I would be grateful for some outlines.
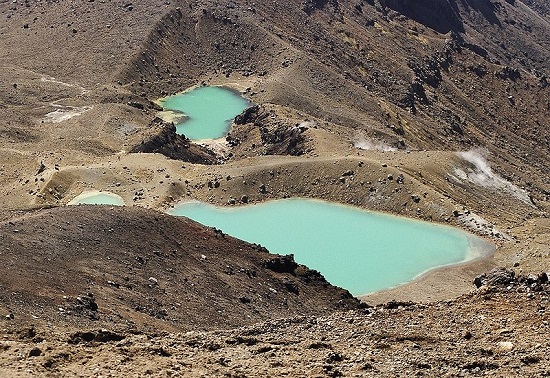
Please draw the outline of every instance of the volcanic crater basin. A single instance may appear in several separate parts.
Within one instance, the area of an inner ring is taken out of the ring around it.
[[[161,112],[161,117],[167,121],[172,121],[176,123],[176,130],[178,134],[182,134],[192,140],[217,139],[225,136],[229,130],[232,120],[240,113],[251,105],[250,101],[240,96],[237,92],[227,88],[219,86],[204,86],[191,89],[176,95],[159,100],[160,105],[169,111]]]
[[[218,228],[231,235],[249,242],[259,243],[275,253],[295,255],[296,261],[319,271],[333,284],[344,288],[357,296],[393,287],[410,281],[432,269],[450,265],[463,263],[494,253],[494,245],[474,235],[455,228],[384,214],[324,201],[298,198],[291,198],[252,205],[233,207],[218,207],[198,202],[181,203],[168,211],[172,215],[188,217],[206,225]]]

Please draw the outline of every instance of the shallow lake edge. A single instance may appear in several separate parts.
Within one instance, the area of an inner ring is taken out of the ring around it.
[[[66,205],[70,206],[89,205],[86,203],[80,203],[80,201],[99,195],[104,195],[112,198],[117,201],[117,204],[92,204],[90,205],[119,206],[126,206],[126,203],[123,198],[119,195],[115,193],[107,191],[99,190],[91,190],[87,191],[84,191],[70,200]]]

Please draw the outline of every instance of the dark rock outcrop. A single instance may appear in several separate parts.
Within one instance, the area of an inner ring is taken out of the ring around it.
[[[129,152],[136,153],[160,153],[172,159],[194,163],[212,165],[218,162],[216,155],[211,151],[205,147],[193,143],[183,135],[177,134],[174,124],[169,124],[163,121],[159,118],[155,118],[151,123],[151,128],[158,131],[141,142],[140,144],[133,147]]]
[[[294,255],[290,254],[292,255],[278,256],[266,261],[263,264],[264,267],[275,272],[280,273],[288,273],[295,274],[295,271],[298,265],[294,260]]]
[[[304,154],[306,150],[305,144],[306,140],[304,133],[308,128],[304,126],[289,125],[283,121],[270,119],[275,113],[257,105],[244,110],[240,115],[236,116],[234,121],[235,125],[253,124],[254,126],[259,128],[261,141],[265,149],[265,155],[287,155],[298,156]],[[226,140],[230,145],[234,147],[239,145],[246,135],[241,135],[237,131],[227,136]]]
[[[489,272],[476,277],[474,283],[478,289],[483,286],[495,289],[513,287],[522,287],[531,291],[537,291],[548,290],[548,283],[549,281],[547,272],[541,272],[540,274],[520,275],[516,275],[514,271],[504,268],[496,268]]]
[[[509,79],[513,81],[514,81],[518,80],[521,76],[520,72],[517,68],[513,68],[506,66],[500,70],[495,73],[495,75],[499,78],[504,80]]]
[[[260,113],[260,108],[257,104],[253,106],[246,109],[240,114],[235,117],[234,122],[235,124],[239,125],[243,125],[249,123],[255,123]]]
[[[81,316],[86,317],[92,320],[99,320],[98,306],[96,302],[93,294],[89,293],[89,294],[77,297],[74,302],[70,303],[66,306],[66,310],[70,313],[76,316]]]
[[[436,31],[444,34],[450,31],[463,32],[464,28],[462,21],[460,17],[458,8],[454,1],[444,0],[443,1],[437,0],[386,0],[381,3],[387,7],[404,15],[409,18],[414,20]]]
[[[489,272],[476,277],[474,280],[474,283],[478,288],[482,286],[504,286],[508,285],[516,279],[514,271],[503,268],[496,268]]]

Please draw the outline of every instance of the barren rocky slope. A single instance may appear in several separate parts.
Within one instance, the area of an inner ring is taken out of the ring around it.
[[[178,333],[120,333],[96,329],[60,329],[55,326],[34,326],[13,321],[6,325],[0,351],[2,362],[0,373],[11,376],[165,376],[241,377],[304,376],[408,377],[412,376],[453,377],[459,376],[544,377],[550,373],[548,361],[549,299],[547,276],[515,277],[508,271],[501,271],[485,277],[478,291],[454,300],[423,305],[392,302],[384,306],[317,317],[303,316],[272,320],[230,330]]]
[[[126,2],[115,0],[79,2],[74,1],[0,1],[0,263],[0,308],[8,317],[2,321],[0,374],[8,376],[186,375],[289,375],[455,376],[459,375],[548,376],[548,287],[537,279],[512,279],[471,294],[473,277],[496,266],[506,266],[523,275],[550,271],[550,164],[549,7],[543,0],[356,0],[228,1],[195,0]],[[267,252],[187,221],[139,208],[108,209],[62,207],[75,196],[92,189],[113,191],[129,204],[161,211],[179,201],[192,199],[227,205],[239,204],[244,195],[250,203],[292,196],[314,197],[461,227],[487,238],[497,246],[495,256],[472,265],[437,271],[413,283],[363,298],[369,304],[413,300],[426,303],[331,314],[339,302],[356,307],[356,302],[303,267],[285,273],[266,268]],[[174,134],[173,126],[158,119],[157,98],[200,84],[226,85],[239,91],[258,105],[238,116],[227,139],[197,144]]]
[[[1,261],[3,268],[0,311],[40,323],[52,322],[105,327],[176,330],[209,329],[250,324],[272,316],[281,317],[299,314],[320,314],[339,308],[356,308],[360,302],[344,290],[333,288],[319,274],[295,263],[292,258],[270,255],[262,247],[238,241],[217,230],[207,228],[185,219],[180,219],[136,207],[127,209],[89,206],[77,206],[41,211],[0,224]]]

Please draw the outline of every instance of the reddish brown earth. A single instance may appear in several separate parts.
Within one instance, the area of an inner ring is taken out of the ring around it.
[[[117,1],[0,1],[0,266],[0,309],[4,317],[0,329],[0,375],[9,376],[328,376],[548,376],[548,286],[524,277],[550,270],[550,166],[549,5],[543,0],[398,0],[186,1],[132,3]],[[465,266],[437,271],[413,283],[361,298],[372,305],[395,300],[414,303],[340,312],[359,303],[301,265],[283,273],[266,268],[267,252],[196,224],[158,213],[180,201],[192,199],[227,205],[238,204],[245,195],[251,203],[292,196],[313,197],[460,227],[484,236],[498,247],[493,257]],[[157,98],[200,84],[228,85],[259,105],[238,117],[227,139],[198,144],[174,134],[172,126],[159,120]],[[118,193],[129,206],[119,209],[63,206],[78,194],[92,189]],[[474,290],[473,278],[497,266],[513,269],[520,278]]]

